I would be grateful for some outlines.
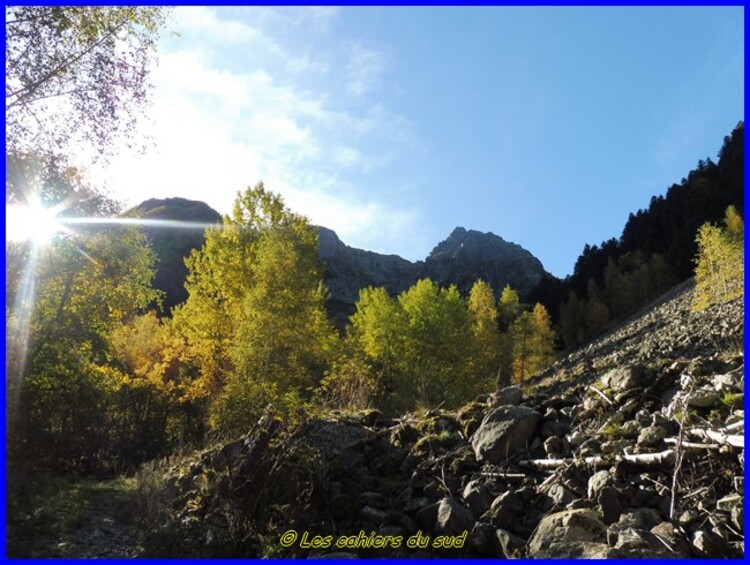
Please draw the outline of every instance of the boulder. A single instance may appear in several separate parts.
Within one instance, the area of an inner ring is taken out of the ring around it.
[[[578,509],[574,510],[566,510],[545,516],[538,525],[527,545],[527,557],[549,557],[556,556],[563,557],[572,552],[575,553],[572,547],[558,548],[559,552],[565,549],[565,555],[556,555],[554,546],[563,544],[568,545],[581,545],[587,543],[605,544],[607,529],[597,512],[585,509]]]
[[[642,384],[644,371],[642,366],[638,365],[630,365],[628,366],[615,368],[611,370],[602,377],[601,381],[603,385],[616,391],[621,391],[637,387]]]
[[[587,493],[588,497],[595,500],[604,486],[611,486],[614,482],[614,481],[608,470],[602,470],[593,474],[588,480]]]
[[[495,532],[495,554],[509,559],[521,556],[526,542],[522,538],[502,529],[497,529]]]
[[[492,497],[484,485],[475,480],[469,482],[464,489],[462,495],[464,500],[471,511],[474,517],[478,517],[485,513],[490,507],[492,503]]]
[[[495,556],[495,544],[494,540],[495,534],[495,530],[491,525],[484,522],[477,522],[474,525],[467,538],[466,544],[469,549],[479,556],[490,557]]]
[[[493,393],[490,398],[490,402],[491,406],[496,407],[507,405],[517,405],[521,403],[523,398],[523,393],[520,387],[513,385],[503,388]]]
[[[437,519],[438,509],[441,503],[437,502],[424,507],[415,514],[415,519],[419,527],[425,532],[430,533],[434,531]]]
[[[533,555],[534,558],[553,559],[574,559],[578,558],[591,559],[604,559],[609,558],[614,550],[604,543],[588,542],[566,542],[552,544],[547,547],[543,547]],[[528,557],[532,557],[529,553]]]
[[[667,430],[661,426],[652,425],[641,430],[638,436],[637,443],[638,445],[651,447],[659,444],[668,434]]]
[[[474,522],[471,511],[455,500],[449,498],[445,498],[440,501],[437,510],[437,515],[435,525],[435,530],[438,534],[455,536],[471,530],[473,526]]]
[[[486,415],[479,427],[472,437],[471,442],[478,462],[497,464],[511,456],[516,451],[526,445],[534,432],[541,417],[537,411],[524,406],[514,406],[506,405],[498,408]]]
[[[524,510],[524,502],[522,498],[512,491],[507,491],[496,498],[493,502],[486,516],[495,527],[500,528],[507,529],[517,520],[517,516]]]

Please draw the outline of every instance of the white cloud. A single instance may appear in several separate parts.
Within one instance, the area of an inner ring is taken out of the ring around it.
[[[160,64],[153,77],[155,87],[151,123],[143,130],[153,138],[156,147],[144,156],[123,151],[98,178],[107,178],[109,187],[132,205],[151,197],[180,196],[204,201],[222,213],[229,212],[237,192],[263,179],[267,188],[283,195],[290,208],[309,217],[313,222],[334,229],[348,244],[386,251],[402,249],[405,238],[419,221],[418,215],[401,204],[379,199],[378,193],[359,184],[358,176],[389,163],[401,149],[413,143],[406,120],[379,104],[368,105],[365,111],[354,112],[335,87],[353,80],[358,93],[374,93],[386,59],[378,50],[357,48],[350,52],[350,64],[359,61],[359,67],[342,69],[336,63],[348,53],[316,51],[314,46],[280,43],[273,60],[247,60],[244,66],[228,62],[222,41],[249,42],[267,41],[266,27],[257,30],[240,21],[224,21],[213,9],[179,9],[179,20],[194,34],[222,37],[208,42],[167,42],[160,56]],[[338,11],[326,10],[281,12],[281,16],[333,24]],[[324,81],[304,80],[297,75],[316,71],[335,74]],[[254,21],[271,21],[278,13],[264,9]]]
[[[172,24],[179,34],[198,37],[216,42],[227,43],[270,41],[260,29],[235,20],[223,20],[218,18],[214,9],[206,6],[190,6],[175,9]]]
[[[382,75],[387,68],[389,63],[389,59],[386,52],[368,48],[355,44],[351,49],[346,67],[347,75],[347,89],[349,93],[355,96],[361,96],[368,93],[378,86]]]

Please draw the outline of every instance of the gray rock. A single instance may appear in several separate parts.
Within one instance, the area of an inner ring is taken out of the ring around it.
[[[651,414],[648,410],[642,409],[636,413],[634,418],[638,425],[642,427],[646,427],[652,424],[652,418]]]
[[[360,515],[365,519],[371,521],[377,525],[381,524],[389,518],[388,513],[373,507],[369,506],[364,506],[360,511]]]
[[[524,551],[525,542],[522,538],[502,529],[497,529],[495,532],[494,544],[495,554],[509,559],[520,557]]]
[[[524,503],[523,499],[512,491],[507,491],[496,498],[493,502],[490,509],[486,515],[491,523],[498,528],[507,529],[516,521],[516,517],[524,510]]]
[[[430,498],[424,497],[418,497],[409,500],[404,504],[403,511],[409,514],[414,514],[418,512],[431,504]]]
[[[741,371],[736,371],[721,375],[715,375],[711,380],[713,388],[720,392],[743,392],[744,388]]]
[[[479,556],[491,557],[496,555],[494,538],[495,536],[495,530],[490,524],[483,522],[477,522],[474,525],[467,538],[466,543],[468,548]]]
[[[415,516],[415,520],[420,528],[424,531],[428,533],[434,532],[437,518],[438,510],[441,503],[437,502],[425,507],[418,511]]]
[[[555,436],[547,437],[547,438],[544,442],[543,446],[546,454],[551,458],[555,458],[560,456],[564,451],[564,444],[562,438]],[[543,426],[547,424],[545,423]]]
[[[611,557],[614,550],[605,544],[593,542],[564,542],[562,543],[554,543],[547,547],[543,547],[532,557],[544,559],[606,559]]]
[[[721,400],[719,394],[713,390],[703,389],[698,389],[691,393],[688,398],[688,404],[690,407],[707,408],[711,408],[717,406]]]
[[[490,403],[492,407],[497,407],[507,405],[517,405],[521,403],[523,398],[523,393],[520,387],[514,385],[503,388],[493,393],[490,398]]]
[[[650,447],[657,445],[665,438],[667,437],[668,433],[665,427],[653,425],[646,428],[642,429],[638,436],[637,441],[638,445]]]
[[[506,459],[519,449],[526,446],[535,430],[541,416],[533,409],[523,406],[501,406],[486,415],[479,427],[472,437],[471,442],[478,462],[482,463],[487,462],[496,464]]]
[[[597,500],[602,512],[603,522],[606,524],[611,524],[617,522],[621,515],[622,510],[617,492],[612,486],[604,486],[598,494]]]
[[[632,440],[617,440],[605,442],[601,446],[601,450],[602,454],[607,455],[622,455],[628,453],[632,450],[633,444]]]
[[[742,504],[742,497],[738,494],[732,494],[734,495],[729,495],[717,500],[716,505],[716,509],[727,512],[731,512],[733,508],[738,505]]]
[[[608,470],[602,470],[595,473],[589,478],[587,488],[587,496],[593,500],[597,499],[603,487],[610,486],[615,482]]]
[[[546,516],[542,519],[529,541],[527,547],[527,557],[539,557],[544,552],[552,551],[554,545],[565,544],[581,544],[586,542],[605,543],[607,530],[598,513],[592,510],[581,509],[577,510],[566,510]],[[547,557],[555,554],[546,553]]]
[[[733,524],[738,530],[743,531],[744,529],[744,513],[743,504],[738,504],[731,509],[730,516]]]
[[[604,375],[601,380],[603,385],[616,391],[621,391],[637,387],[641,384],[644,371],[642,366],[638,365],[628,365],[630,366],[620,367],[613,369]]]
[[[548,490],[547,495],[551,500],[553,504],[559,507],[565,507],[578,497],[569,489],[562,484],[558,483],[553,483]]]
[[[437,512],[435,527],[435,531],[440,534],[447,535],[459,535],[472,529],[474,522],[471,512],[465,507],[455,500],[449,498],[445,498],[440,501]]]
[[[576,447],[580,446],[587,440],[587,436],[579,431],[574,431],[565,438],[571,446]]]
[[[360,502],[367,506],[379,509],[384,509],[388,507],[389,503],[388,499],[380,493],[367,491],[363,492],[359,495]]]
[[[636,420],[630,420],[625,422],[620,429],[620,434],[625,437],[632,438],[637,437],[642,427]]]
[[[629,528],[618,531],[617,539],[614,547],[616,551],[610,556],[615,557],[677,557],[659,539],[656,535],[646,530]]]
[[[671,523],[665,521],[653,527],[650,531],[663,543],[669,546],[675,557],[691,557],[690,544],[679,529],[678,529]]]
[[[693,535],[691,539],[691,543],[697,555],[700,557],[721,558],[733,556],[734,551],[729,543],[725,540],[713,533],[705,530],[698,530]]]
[[[475,480],[469,482],[464,489],[462,496],[465,502],[471,511],[473,516],[477,518],[486,512],[490,507],[493,501],[492,497],[485,487],[479,481]]]
[[[571,430],[569,425],[558,420],[544,420],[540,428],[540,436],[544,439],[555,437],[561,438]]]

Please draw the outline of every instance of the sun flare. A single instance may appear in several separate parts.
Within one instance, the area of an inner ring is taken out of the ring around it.
[[[50,242],[56,234],[66,230],[57,216],[61,210],[59,206],[48,208],[43,206],[38,199],[32,199],[26,204],[14,204],[6,206],[6,242],[31,242],[37,245],[43,245]]]

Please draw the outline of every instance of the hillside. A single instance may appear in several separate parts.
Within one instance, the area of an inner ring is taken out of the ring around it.
[[[292,429],[266,418],[239,440],[182,459],[148,467],[140,473],[143,541],[147,556],[310,556],[639,557],[741,557],[744,545],[743,504],[743,306],[740,300],[697,313],[691,311],[692,281],[678,286],[627,322],[567,355],[521,388],[511,386],[453,412],[437,410],[388,420],[375,411],[313,418]],[[407,540],[418,533],[423,544],[407,548]],[[448,549],[435,548],[436,540],[455,545]]]

